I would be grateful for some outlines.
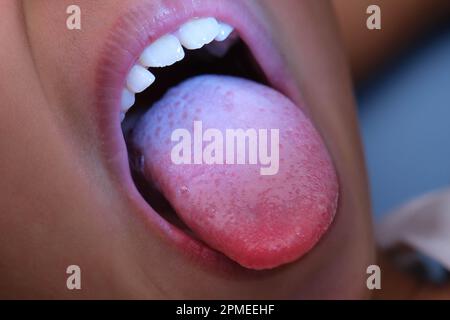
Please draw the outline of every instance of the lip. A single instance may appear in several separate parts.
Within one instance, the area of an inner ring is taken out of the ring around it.
[[[247,45],[273,87],[286,95],[299,106],[303,105],[300,94],[293,79],[286,68],[281,55],[274,46],[269,31],[245,1],[207,0],[187,2],[186,0],[167,0],[157,4],[145,0],[127,10],[116,22],[111,29],[98,63],[98,70],[96,70],[96,100],[95,117],[101,141],[103,157],[112,179],[128,200],[131,210],[139,215],[151,232],[186,256],[187,260],[206,268],[212,272],[224,275],[259,276],[272,273],[286,266],[282,266],[271,270],[255,271],[242,267],[219,252],[215,251],[168,222],[152,209],[139,193],[131,177],[126,146],[120,124],[120,96],[128,72],[136,62],[140,54],[146,46],[163,35],[173,31],[183,23],[194,17],[214,17],[233,26]]]

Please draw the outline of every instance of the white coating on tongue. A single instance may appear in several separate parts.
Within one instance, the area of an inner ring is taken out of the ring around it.
[[[333,219],[336,210],[338,193],[338,183],[330,158],[316,130],[300,109],[287,98],[271,88],[246,80],[224,76],[201,76],[188,80],[172,89],[146,113],[135,129],[132,141],[137,153],[145,156],[145,165],[142,169],[144,177],[161,191],[183,221],[206,243],[243,266],[255,269],[268,269],[296,260],[310,250],[328,228]],[[171,158],[172,149],[177,143],[170,140],[175,129],[185,128],[193,135],[193,121],[202,121],[203,131],[209,128],[219,129],[225,138],[225,129],[279,129],[279,169],[276,175],[261,175],[261,165],[213,164],[174,164]]]

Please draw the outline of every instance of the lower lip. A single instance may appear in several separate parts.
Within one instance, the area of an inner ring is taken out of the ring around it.
[[[152,233],[158,236],[185,256],[187,260],[216,274],[224,276],[260,276],[270,274],[284,267],[272,270],[258,271],[243,268],[222,254],[210,248],[169,223],[150,207],[137,190],[131,177],[124,138],[120,127],[119,112],[120,94],[129,70],[135,63],[140,53],[148,44],[163,35],[174,30],[180,25],[193,17],[213,16],[235,27],[243,40],[249,47],[257,61],[270,80],[272,86],[286,95],[299,105],[299,95],[294,82],[285,68],[280,56],[274,47],[267,31],[246,5],[241,3],[215,0],[211,1],[203,1],[196,6],[188,8],[182,0],[171,1],[170,15],[162,16],[160,20],[148,19],[157,15],[152,5],[147,3],[136,7],[120,18],[112,31],[98,65],[96,86],[97,100],[96,118],[105,158],[105,164],[113,174],[114,180],[127,197],[132,210],[140,215]],[[140,21],[141,25],[137,27],[135,21]]]

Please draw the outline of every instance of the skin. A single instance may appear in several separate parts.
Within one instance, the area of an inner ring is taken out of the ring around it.
[[[335,10],[345,49],[347,53],[353,76],[357,83],[367,79],[385,65],[389,60],[407,50],[416,41],[427,37],[430,30],[434,30],[442,23],[446,23],[450,16],[450,2],[445,0],[426,1],[416,0],[393,1],[383,0],[332,0],[333,6]],[[379,251],[377,255],[377,263],[381,268],[383,276],[382,289],[374,292],[374,298],[379,299],[450,299],[450,287],[448,283],[438,284],[430,283],[398,268],[392,261],[392,253]],[[365,12],[367,7],[373,4],[378,5],[381,10],[382,31],[369,30],[364,27],[368,16]]]
[[[0,94],[2,98],[0,113],[0,254],[0,298],[367,298],[370,293],[366,287],[366,267],[375,262],[366,177],[356,119],[350,74],[336,29],[333,11],[328,1],[248,1],[261,15],[271,31],[277,35],[276,43],[282,51],[308,105],[308,112],[325,141],[337,170],[341,190],[339,208],[333,226],[317,247],[303,259],[263,277],[239,281],[214,275],[188,262],[144,226],[109,173],[100,150],[100,140],[94,128],[92,117],[94,97],[90,95],[98,59],[104,40],[112,25],[128,6],[141,0],[76,1],[83,11],[82,32],[65,29],[66,9],[71,1],[54,0],[28,1],[5,0],[0,2],[0,41],[6,50],[0,50]],[[82,291],[66,290],[66,267],[73,263],[82,268]]]
[[[418,38],[426,36],[427,32],[438,23],[448,21],[450,14],[450,2],[446,0],[436,0],[432,1],[412,0],[395,1],[383,0],[332,0],[341,31],[345,49],[348,54],[353,76],[357,81],[364,80],[379,69],[388,59],[404,50]],[[382,29],[377,31],[369,30],[365,27],[368,16],[366,9],[371,5],[379,5],[381,12],[381,19]]]

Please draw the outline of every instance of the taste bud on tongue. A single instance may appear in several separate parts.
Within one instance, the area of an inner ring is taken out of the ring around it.
[[[189,79],[172,89],[145,114],[133,131],[132,144],[136,154],[146,159],[140,172],[152,187],[157,188],[169,202],[181,220],[206,244],[244,267],[260,270],[273,268],[297,260],[313,248],[331,224],[337,208],[338,186],[336,174],[329,155],[317,131],[301,109],[282,94],[269,87],[235,77],[206,75]],[[203,134],[195,135],[195,126],[201,125]],[[193,156],[197,142],[197,161]],[[271,170],[269,174],[262,174],[264,168]]]
[[[203,134],[203,126],[202,121],[194,121],[193,128],[193,139],[188,129],[175,129],[171,136],[171,142],[179,142],[172,148],[171,159],[174,164],[246,164],[247,159],[249,164],[258,164],[258,160],[261,165],[268,166],[260,169],[260,175],[273,175],[278,172],[279,164],[279,129],[270,129],[270,138],[266,129],[259,129],[258,132],[254,129],[227,129],[223,135],[220,130],[208,128]],[[270,153],[267,152],[270,145]],[[206,148],[202,146],[207,143]],[[224,160],[224,151],[226,155]]]

